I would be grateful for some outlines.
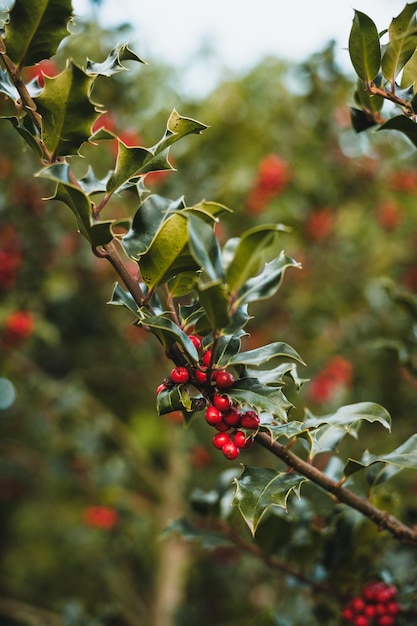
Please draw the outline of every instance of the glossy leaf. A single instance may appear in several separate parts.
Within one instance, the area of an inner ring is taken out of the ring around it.
[[[10,22],[5,26],[7,54],[15,65],[22,67],[33,65],[54,55],[60,43],[69,33],[67,26],[72,14],[72,4],[70,0],[16,0],[10,14]]]
[[[181,214],[177,213],[168,217],[159,230],[145,254],[140,257],[139,262],[140,270],[143,281],[151,288],[163,284],[175,276],[185,272],[198,271],[200,268],[195,261],[189,250],[188,241],[187,219]]]
[[[188,412],[192,410],[192,400],[182,385],[178,385],[171,389],[166,389],[157,394],[156,401],[157,399],[157,410],[159,415],[170,413],[179,410],[183,410]]]
[[[323,425],[335,426],[343,428],[346,432],[355,436],[358,423],[364,420],[371,423],[379,423],[389,431],[391,427],[391,419],[387,410],[383,407],[375,403],[367,402],[362,402],[341,407],[333,414],[317,417],[312,414],[309,410],[306,410],[306,417],[304,421],[304,426],[309,429],[316,428]]]
[[[248,279],[260,274],[266,260],[265,255],[268,249],[275,242],[278,231],[286,230],[279,224],[272,224],[255,227],[245,232],[237,243],[232,259],[227,267],[226,272],[227,282],[232,293],[238,293],[242,286],[246,283]]]
[[[252,369],[249,367],[245,369],[247,377],[257,377],[263,384],[281,386],[285,385],[285,376],[290,377],[298,389],[309,379],[300,378],[297,371],[297,365],[294,363],[282,363],[275,367],[266,369]]]
[[[172,213],[184,207],[183,199],[180,199],[174,202],[161,196],[152,194],[142,202],[135,214],[130,231],[123,237],[122,244],[127,254],[133,259],[138,260],[141,256],[147,252],[152,242],[163,223],[167,219],[168,213]]]
[[[91,134],[91,127],[97,116],[96,105],[91,101],[90,97],[94,79],[86,75],[84,71],[69,61],[65,70],[55,77],[51,78],[45,76],[45,86],[41,94],[35,99],[38,110],[43,119],[42,130],[42,139],[49,151],[56,156],[61,156],[77,154],[82,144],[88,140]]]
[[[378,95],[370,94],[365,84],[362,80],[358,79],[357,84],[357,88],[354,94],[354,98],[357,105],[365,112],[372,114],[379,113],[384,105],[384,98]],[[382,76],[378,75],[373,82],[378,86],[381,86]],[[372,120],[372,115],[369,115],[369,119]]]
[[[188,217],[188,238],[190,251],[197,264],[212,282],[218,279],[224,279],[224,273],[221,260],[221,253],[217,238],[214,233],[212,224],[207,223],[202,219],[191,214]]]
[[[241,476],[235,479],[236,489],[233,504],[238,507],[253,535],[255,534],[260,522],[267,511],[272,507],[279,507],[283,509],[287,509],[287,501],[291,492],[300,497],[301,485],[308,480],[294,473],[278,472],[272,469],[246,466]]]
[[[56,189],[53,198],[63,202],[71,209],[75,216],[78,229],[81,234],[88,239],[93,247],[97,247],[108,243],[113,239],[112,228],[113,221],[92,222],[92,205],[90,200],[86,194],[79,188],[72,183],[70,176],[70,169],[68,165],[64,163],[58,163],[47,167],[40,171],[37,175],[57,183]]]
[[[398,131],[402,133],[412,142],[415,147],[417,147],[417,125],[410,118],[400,115],[391,118],[386,122],[378,128],[378,131],[383,130],[393,130]]]
[[[417,434],[414,434],[405,442],[393,451],[384,455],[373,455],[368,452],[365,452],[361,460],[357,461],[353,459],[349,459],[346,464],[344,472],[347,477],[358,471],[377,463],[391,464],[397,466],[402,469],[406,468],[417,469]]]
[[[415,26],[415,13],[417,9],[417,1],[410,4],[407,4],[399,15],[393,19],[389,27],[389,41],[383,55],[381,67],[385,77],[393,86],[397,76],[414,53],[417,45],[417,32]]]
[[[191,358],[194,362],[198,361],[198,353],[194,345],[183,330],[168,317],[165,315],[157,315],[159,316],[150,315],[146,309],[143,306],[139,311],[141,319],[141,323],[151,329],[151,330],[157,337],[166,350],[169,350],[174,343],[180,344]]]
[[[401,78],[401,88],[407,88],[411,86],[414,86],[417,80],[417,52],[414,52],[410,59],[405,66]]]
[[[381,52],[378,31],[373,21],[367,15],[355,9],[355,13],[349,39],[349,52],[352,64],[358,76],[366,84],[372,82],[379,72],[381,61]]]
[[[41,161],[43,154],[39,142],[39,133],[37,129],[34,125],[32,119],[27,114],[21,118],[18,118],[14,116],[6,117],[11,123],[24,140],[31,148]]]
[[[190,118],[181,117],[174,109],[168,120],[166,132],[163,137],[156,145],[149,149],[141,147],[127,147],[123,142],[119,141],[119,148],[115,171],[109,179],[107,187],[108,193],[113,193],[132,177],[137,176],[153,171],[173,169],[167,159],[168,155],[168,148],[177,141],[190,134],[199,134],[208,127]]]
[[[227,363],[224,362],[220,364],[225,367],[240,364],[251,366],[259,366],[269,362],[273,359],[282,357],[287,358],[291,358],[304,365],[305,364],[297,352],[289,345],[283,342],[275,342],[253,350],[241,352],[231,357]]]
[[[111,51],[105,60],[101,62],[94,62],[88,59],[87,58],[86,68],[85,70],[87,74],[92,75],[110,76],[121,71],[125,71],[129,69],[122,64],[123,61],[131,60],[142,63],[145,62],[129,48],[127,43],[122,44],[117,44]]]
[[[292,405],[285,397],[280,389],[262,384],[257,378],[245,378],[238,379],[235,383],[228,391],[229,396],[238,403],[244,405],[248,405],[260,413],[264,411],[283,421],[287,421],[288,417],[287,413]]]
[[[229,315],[228,296],[224,285],[221,280],[220,280],[198,286],[199,299],[211,329],[222,329],[228,326],[230,320]]]
[[[351,119],[354,130],[358,133],[362,132],[376,125],[376,123],[368,113],[359,109],[351,107],[350,111],[351,113]]]
[[[294,260],[288,257],[282,252],[279,256],[270,262],[266,263],[261,273],[245,282],[238,294],[236,301],[237,305],[239,305],[269,298],[273,296],[279,288],[282,282],[284,275],[286,269],[290,267],[301,268],[301,265]]]

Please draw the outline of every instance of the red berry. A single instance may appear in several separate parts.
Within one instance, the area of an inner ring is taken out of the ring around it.
[[[233,439],[234,444],[239,448],[244,448],[246,443],[246,436],[244,432],[242,431],[236,431],[236,432]]]
[[[188,382],[189,378],[189,374],[188,370],[184,367],[179,366],[179,367],[174,368],[171,373],[171,378],[174,383],[179,384],[183,384]]]
[[[222,422],[222,413],[215,407],[211,405],[206,409],[205,416],[205,418],[208,424],[212,426],[214,426]]]
[[[225,444],[231,442],[230,435],[225,432],[217,432],[213,437],[213,443],[214,447],[218,449],[222,449]]]
[[[364,610],[365,606],[365,604],[364,600],[360,597],[353,597],[350,603],[350,606],[355,613],[360,613]]]
[[[389,602],[386,606],[386,612],[391,615],[396,615],[400,612],[401,608],[398,602]]]
[[[355,617],[353,621],[354,626],[369,626],[370,622],[369,620],[366,616],[362,615],[359,615]]]
[[[213,399],[213,403],[215,407],[222,411],[227,411],[231,406],[231,400],[229,396],[225,394],[219,395],[221,394],[215,394]]]
[[[203,354],[201,361],[201,363],[207,367],[210,365],[212,355],[212,351],[210,350],[206,350]]]
[[[395,622],[395,618],[391,616],[387,615],[383,615],[378,618],[377,621],[378,626],[393,626]]]
[[[239,456],[240,452],[239,448],[231,441],[227,443],[222,447],[222,451],[225,457],[230,460],[234,460],[235,459]]]
[[[222,421],[214,425],[217,431],[224,432],[228,430],[229,430],[230,426],[222,420]]]
[[[240,412],[237,408],[232,406],[227,411],[223,413],[223,421],[230,426],[236,427],[240,424],[240,420],[241,416]]]
[[[352,621],[354,617],[354,613],[351,608],[347,607],[342,611],[342,617],[343,619],[348,621]]]
[[[205,370],[201,369],[196,369],[195,372],[195,377],[196,381],[202,384],[206,383],[207,379],[207,374]]]
[[[253,429],[259,428],[260,420],[259,416],[256,412],[252,411],[248,411],[242,414],[241,415],[241,419],[240,424],[242,428]]]
[[[217,386],[220,389],[227,389],[233,386],[233,385],[235,381],[233,375],[225,370],[219,370],[221,371],[217,371],[214,378]]]
[[[189,335],[188,337],[189,339],[193,344],[198,351],[201,347],[202,343],[201,339],[198,336],[194,335]]]
[[[375,617],[376,613],[376,609],[375,605],[369,604],[364,606],[364,613],[367,617],[371,618]]]
[[[166,385],[162,384],[160,384],[157,388],[156,393],[158,394],[162,392],[163,390],[167,388]]]

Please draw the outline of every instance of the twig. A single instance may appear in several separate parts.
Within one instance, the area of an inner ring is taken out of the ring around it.
[[[283,461],[287,466],[291,467],[298,473],[316,484],[324,490],[336,497],[338,501],[343,503],[358,511],[368,518],[382,530],[387,530],[398,540],[412,544],[417,546],[417,528],[411,528],[387,512],[377,508],[368,501],[355,494],[330,478],[314,466],[308,463],[303,460],[277,441],[273,440],[271,436],[265,432],[259,432],[256,436],[256,441],[261,445]]]

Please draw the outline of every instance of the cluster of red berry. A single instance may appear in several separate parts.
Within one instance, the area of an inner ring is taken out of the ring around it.
[[[396,618],[401,611],[401,607],[396,599],[397,593],[397,586],[381,582],[370,582],[364,586],[361,595],[351,599],[349,603],[342,611],[342,616],[345,621],[350,622],[355,626],[394,626]]]
[[[243,411],[225,391],[233,386],[235,382],[233,374],[222,368],[212,369],[212,352],[209,348],[203,351],[197,367],[190,370],[183,366],[177,366],[172,370],[169,380],[160,385],[157,389],[157,394],[168,388],[170,384],[183,384],[192,383],[198,390],[202,391],[207,401],[205,415],[206,422],[218,431],[213,438],[213,446],[222,451],[225,457],[231,460],[238,458],[241,449],[246,449],[252,446],[254,439],[252,435],[247,436],[244,430],[256,430],[260,423],[260,418],[257,412],[251,410]],[[200,338],[190,334],[189,338],[198,351],[202,349],[202,343]],[[208,380],[208,371],[211,371],[211,376]]]

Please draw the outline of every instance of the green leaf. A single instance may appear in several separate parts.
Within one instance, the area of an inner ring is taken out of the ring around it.
[[[349,39],[349,52],[352,64],[358,76],[366,84],[371,83],[377,75],[379,71],[381,62],[381,54],[379,38],[377,29],[373,21],[367,15],[355,9],[355,13]]]
[[[295,350],[287,344],[283,342],[275,342],[253,350],[241,352],[231,357],[227,363],[223,362],[220,364],[224,367],[240,364],[244,365],[259,366],[279,357],[292,358],[305,366],[305,363]]]
[[[113,292],[111,299],[109,302],[109,304],[124,306],[137,316],[138,316],[139,307],[131,294],[127,291],[122,288],[119,283],[116,283]]]
[[[130,231],[122,238],[122,244],[127,254],[132,258],[137,260],[148,251],[151,244],[159,230],[169,214],[179,210],[185,206],[182,198],[174,202],[173,201],[158,195],[151,195],[142,202],[137,211],[134,217]]]
[[[187,519],[183,518],[170,522],[163,532],[162,537],[168,536],[174,534],[178,534],[186,541],[199,542],[205,550],[211,550],[222,546],[226,546],[232,543],[224,537],[224,535],[215,533],[208,530],[202,530],[193,526]],[[213,508],[218,500],[218,494],[215,492],[209,492],[206,497],[207,504],[206,505],[207,508]],[[209,498],[213,494],[212,500]],[[214,497],[216,498],[213,503]]]
[[[166,389],[157,394],[156,401],[157,399],[157,407],[158,415],[166,414],[178,410],[182,410],[188,412],[192,411],[192,400],[182,385],[178,385],[171,389]]]
[[[91,134],[91,127],[97,116],[96,105],[91,101],[90,96],[94,79],[86,75],[84,71],[69,61],[64,71],[52,78],[45,76],[45,86],[41,94],[35,99],[39,113],[42,117],[42,139],[48,149],[54,157],[77,154],[82,144],[88,140]]]
[[[297,367],[295,363],[282,363],[273,368],[264,370],[260,369],[256,369],[246,368],[245,372],[248,377],[257,377],[263,384],[270,385],[283,386],[285,383],[284,377],[289,376],[293,381],[297,388],[300,388],[308,379],[300,378],[297,371]]]
[[[196,349],[194,345],[180,327],[176,324],[164,314],[156,316],[150,315],[146,309],[143,306],[139,311],[140,323],[150,328],[167,351],[168,351],[175,342],[181,345],[194,362],[197,362],[199,357]]]
[[[188,217],[188,227],[189,247],[190,251],[198,266],[202,268],[211,281],[215,281],[218,279],[224,279],[224,273],[222,264],[220,247],[217,239],[213,231],[213,226],[207,223],[202,219],[191,214]]]
[[[281,252],[280,256],[265,264],[263,271],[253,278],[248,279],[240,290],[236,300],[237,305],[239,305],[269,298],[273,296],[279,288],[282,282],[284,276],[285,270],[289,267],[301,268],[301,265]]]
[[[301,485],[308,480],[294,473],[278,472],[272,469],[246,466],[240,477],[235,479],[236,489],[233,504],[238,507],[253,535],[255,534],[261,520],[270,507],[279,507],[285,510],[287,507],[287,500],[292,491],[300,498]]]
[[[250,278],[260,273],[266,260],[265,255],[268,248],[274,243],[278,231],[283,230],[283,226],[276,224],[270,224],[252,228],[244,233],[238,242],[234,252],[233,257],[227,267],[226,273],[227,281],[231,293],[237,293],[246,282]]]
[[[359,422],[363,420],[373,423],[378,422],[388,430],[391,430],[391,419],[387,410],[383,407],[375,403],[367,402],[361,402],[341,407],[333,414],[318,417],[313,415],[309,410],[306,410],[306,418],[304,421],[304,426],[309,429],[317,428],[320,426],[325,425],[341,427],[348,433],[356,437],[356,428]]]
[[[395,80],[399,73],[412,56],[417,46],[417,34],[414,16],[417,9],[417,2],[406,5],[402,11],[397,17],[393,19],[389,27],[389,41],[382,58],[382,72],[386,79],[394,86]]]
[[[249,378],[245,377],[237,380],[234,384],[228,391],[228,395],[239,404],[248,405],[253,408],[259,413],[263,411],[269,413],[282,421],[287,421],[288,417],[287,412],[292,406],[279,388],[268,386],[263,384],[256,378]]]
[[[183,272],[177,275],[172,279],[168,283],[168,289],[171,297],[179,298],[187,295],[194,291],[197,285],[199,279],[199,275],[194,270],[189,272]]]
[[[79,188],[72,183],[70,177],[70,169],[67,163],[58,163],[47,167],[37,173],[37,176],[51,180],[58,183],[53,198],[67,204],[74,214],[79,232],[90,241],[92,247],[98,247],[107,244],[113,239],[112,226],[115,222],[109,221],[98,222],[94,223],[92,219],[92,203],[86,194]]]
[[[139,264],[142,278],[145,283],[150,288],[163,284],[175,276],[185,272],[198,271],[200,268],[195,261],[189,250],[188,241],[187,218],[182,214],[177,213],[168,217],[159,230],[152,242],[146,253],[139,258]]]
[[[206,221],[213,222],[218,222],[218,217],[226,213],[230,213],[233,211],[231,209],[221,204],[214,202],[210,202],[203,200],[195,205],[186,208],[186,211],[189,212],[196,213],[199,218],[207,217]]]
[[[127,43],[122,44],[117,44],[111,51],[105,60],[100,63],[94,62],[88,59],[87,60],[85,71],[89,75],[100,75],[109,77],[118,72],[127,70],[129,69],[122,64],[123,61],[131,60],[142,63],[146,63],[129,48]]]
[[[417,78],[417,52],[414,52],[410,59],[405,66],[401,78],[401,88],[407,88],[415,85]]]
[[[109,179],[107,187],[108,193],[113,193],[132,177],[142,175],[151,171],[166,170],[171,170],[173,169],[167,159],[168,155],[168,148],[183,137],[195,133],[200,134],[207,126],[189,118],[182,117],[174,110],[167,123],[167,129],[162,139],[154,146],[148,149],[141,147],[128,147],[119,140],[119,148],[115,171]]]
[[[384,455],[373,455],[366,451],[360,461],[349,458],[345,466],[344,475],[349,476],[358,471],[377,463],[391,464],[402,469],[406,468],[417,469],[417,434],[415,434],[393,451]]]
[[[351,107],[350,111],[351,113],[351,117],[352,125],[357,134],[362,132],[376,125],[376,123],[368,113],[356,108]]]
[[[417,125],[410,118],[400,115],[391,118],[377,129],[378,131],[383,130],[394,130],[398,131],[402,133],[412,142],[415,147],[417,147]]]
[[[4,119],[8,119],[17,131],[25,141],[31,148],[40,160],[42,159],[43,155],[39,142],[39,133],[30,116],[26,115],[21,118],[18,118],[14,116],[7,117]]]
[[[71,0],[16,0],[10,14],[10,22],[5,26],[7,54],[14,63],[21,67],[35,64],[54,55],[61,41],[69,34],[67,26],[72,14],[72,5]]]
[[[203,285],[199,283],[198,290],[200,303],[203,308],[211,329],[222,329],[228,326],[230,319],[229,315],[228,296],[223,282],[219,278],[219,280],[209,283]]]

